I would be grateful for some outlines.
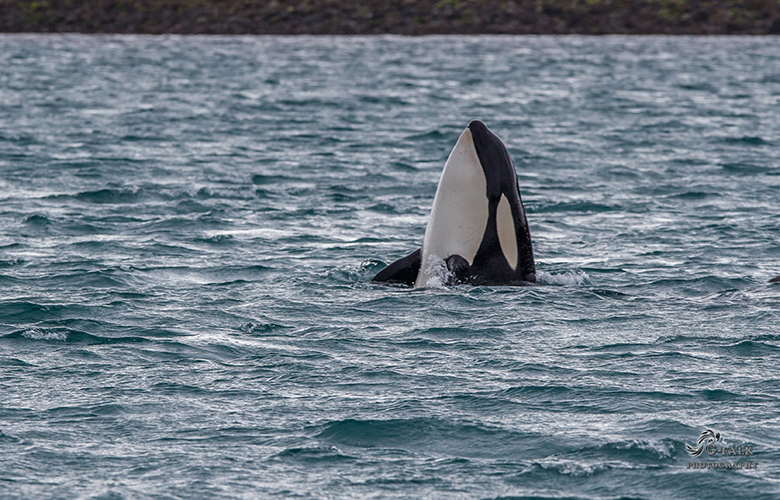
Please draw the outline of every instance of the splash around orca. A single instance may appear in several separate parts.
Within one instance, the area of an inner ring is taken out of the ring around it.
[[[387,266],[376,275],[372,281],[389,284],[423,287],[436,284],[445,285],[469,284],[474,286],[527,285],[536,282],[536,276],[530,232],[520,194],[516,171],[508,152],[502,141],[481,122],[475,120],[470,123],[460,136],[445,165],[436,192],[421,248]]]

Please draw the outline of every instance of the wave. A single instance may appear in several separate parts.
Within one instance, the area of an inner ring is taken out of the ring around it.
[[[40,341],[60,343],[83,344],[109,344],[142,343],[149,341],[145,338],[136,336],[114,337],[105,337],[64,327],[32,327],[23,329],[1,336],[0,339],[5,340],[23,340]]]
[[[754,146],[771,145],[772,142],[761,137],[757,136],[739,136],[737,137],[726,137],[720,140],[721,142],[729,144],[744,144]]]
[[[526,210],[529,214],[538,213],[559,213],[563,212],[586,213],[601,213],[619,210],[623,210],[623,207],[616,205],[610,205],[597,203],[586,201],[572,201],[570,202],[546,202],[526,203]]]
[[[340,447],[398,449],[413,452],[423,452],[428,454],[472,458],[503,458],[523,455],[538,456],[563,451],[554,441],[535,433],[527,433],[472,423],[451,421],[429,418],[412,418],[408,419],[366,420],[348,419],[331,422],[320,427],[314,437],[320,441],[336,444]]]
[[[335,446],[327,447],[296,447],[288,448],[276,454],[274,458],[284,461],[288,461],[305,464],[326,464],[333,463],[352,462],[358,460],[358,457],[347,454]]]
[[[539,284],[548,285],[577,286],[590,284],[591,283],[589,275],[582,271],[569,271],[559,274],[554,274],[537,270],[537,280]]]

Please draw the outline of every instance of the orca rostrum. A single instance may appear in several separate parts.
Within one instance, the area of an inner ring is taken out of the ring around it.
[[[503,142],[481,122],[474,120],[461,134],[446,163],[436,192],[421,248],[389,265],[378,273],[371,281],[418,287],[461,284],[480,285],[525,285],[536,282],[536,275],[530,233],[519,190],[516,170]]]

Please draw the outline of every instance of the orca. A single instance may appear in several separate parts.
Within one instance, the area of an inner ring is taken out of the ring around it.
[[[372,280],[379,283],[422,287],[437,285],[469,284],[475,286],[526,285],[536,283],[536,276],[531,237],[519,189],[516,170],[503,142],[480,121],[473,120],[461,134],[446,162],[438,185],[423,241],[422,247],[382,269]]]

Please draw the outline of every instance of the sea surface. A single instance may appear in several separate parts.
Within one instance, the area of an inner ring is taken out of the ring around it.
[[[376,498],[485,499],[777,499],[780,495],[780,285],[767,282],[780,273],[780,37],[193,37],[0,35],[0,499],[357,499]],[[517,170],[535,250],[539,286],[405,289],[370,283],[374,273],[420,246],[442,166],[460,133],[472,119],[481,119],[506,143]],[[690,455],[686,450],[707,428],[720,434],[715,445],[744,455]]]

